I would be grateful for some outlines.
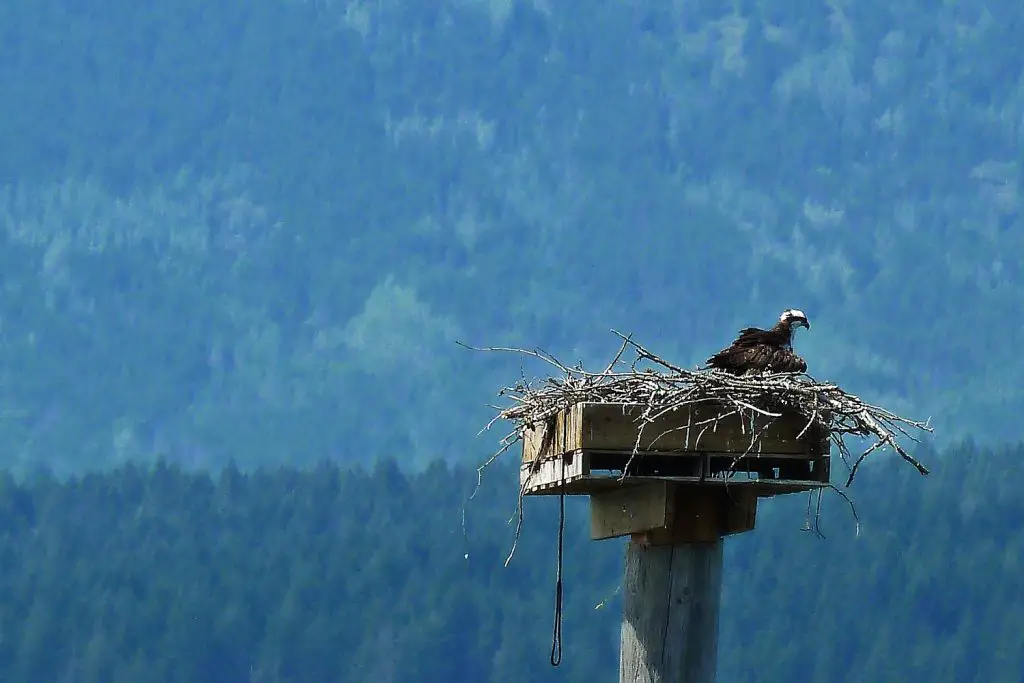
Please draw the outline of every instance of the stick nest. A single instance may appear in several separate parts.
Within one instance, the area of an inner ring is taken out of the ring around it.
[[[613,331],[623,341],[618,351],[602,372],[588,372],[579,364],[571,368],[543,350],[494,347],[474,350],[511,352],[538,358],[560,372],[535,384],[523,378],[514,385],[503,388],[498,395],[511,399],[512,405],[504,407],[493,406],[499,411],[484,430],[500,420],[511,421],[515,429],[502,439],[502,447],[485,466],[522,439],[526,428],[540,426],[561,411],[580,402],[643,405],[640,429],[672,410],[706,404],[721,406],[718,415],[690,426],[712,431],[718,421],[737,414],[748,423],[754,418],[764,426],[751,431],[751,441],[744,455],[758,452],[759,440],[765,426],[785,412],[796,412],[808,420],[800,436],[812,428],[824,428],[850,472],[845,486],[850,486],[862,462],[874,452],[889,447],[924,476],[929,471],[898,442],[901,437],[917,442],[913,431],[933,432],[927,421],[910,420],[867,402],[833,384],[821,382],[801,373],[778,373],[738,376],[715,370],[690,370],[670,363],[624,335]],[[867,439],[869,445],[854,458],[844,439],[848,435]],[[623,359],[628,350],[633,358]]]

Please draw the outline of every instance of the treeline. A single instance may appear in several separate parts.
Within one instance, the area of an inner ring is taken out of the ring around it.
[[[523,537],[508,569],[501,567],[513,539],[516,473],[512,462],[495,464],[462,520],[463,503],[475,484],[474,469],[436,464],[414,475],[385,460],[369,471],[324,464],[314,468],[195,474],[161,462],[62,481],[41,473],[22,483],[6,474],[0,482],[0,680],[7,682],[266,681],[615,681],[616,674],[622,541],[589,542],[585,500],[570,500],[566,527],[564,661],[558,670],[550,666],[557,500],[527,499]],[[1024,533],[1020,528],[1023,445],[989,452],[967,443],[939,454],[923,454],[934,473],[926,477],[882,455],[862,471],[853,487],[863,529],[858,539],[847,504],[832,494],[823,503],[824,540],[802,532],[808,502],[804,496],[763,503],[757,532],[728,541],[720,651],[721,681],[1016,681],[1024,667],[1024,613],[1014,607],[1024,586]]]
[[[109,683],[147,681],[487,681],[555,680],[549,663],[556,543],[552,501],[528,507],[523,537],[508,570],[501,566],[512,544],[514,528],[505,524],[516,508],[515,469],[498,467],[490,473],[462,523],[462,508],[476,482],[475,471],[436,464],[418,475],[405,475],[390,461],[369,471],[343,470],[329,464],[303,471],[286,468],[246,474],[231,468],[214,477],[158,462],[153,468],[131,466],[62,483],[44,474],[21,486],[8,474],[0,485],[0,513],[4,520],[0,554],[0,681],[76,680]],[[612,547],[588,547],[579,505],[574,505],[567,540],[569,581],[564,670],[584,680],[597,678],[613,664],[614,617],[609,612],[595,621],[589,618],[603,588],[610,595],[618,556]],[[594,637],[604,646],[593,654]]]

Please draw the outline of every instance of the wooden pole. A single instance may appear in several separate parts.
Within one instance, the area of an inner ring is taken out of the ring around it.
[[[723,558],[723,539],[701,543],[681,543],[666,545],[650,545],[635,537],[627,546],[623,591],[624,615],[621,632],[620,683],[713,683],[716,675],[717,646]]]

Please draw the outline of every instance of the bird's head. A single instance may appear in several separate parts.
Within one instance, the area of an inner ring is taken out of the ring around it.
[[[779,319],[780,323],[791,329],[795,326],[802,326],[807,329],[810,329],[810,324],[804,312],[798,309],[788,309],[783,311]]]

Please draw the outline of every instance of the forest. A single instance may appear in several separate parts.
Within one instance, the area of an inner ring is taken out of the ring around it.
[[[58,680],[92,683],[209,681],[219,683],[326,681],[423,682],[616,681],[621,602],[617,599],[625,544],[620,540],[590,541],[587,503],[573,496],[566,502],[563,657],[558,669],[550,666],[557,530],[557,497],[528,497],[524,502],[524,532],[507,568],[503,567],[514,537],[517,479],[513,457],[486,468],[480,492],[467,504],[476,483],[476,468],[436,461],[417,474],[406,474],[393,459],[368,469],[327,463],[301,470],[285,466],[244,473],[231,465],[218,474],[190,472],[163,460],[60,481],[44,471],[19,484],[9,475],[0,480],[0,681]],[[942,451],[919,453],[934,469],[926,478],[892,456],[863,469],[849,490],[862,523],[858,537],[848,505],[832,492],[823,497],[820,523],[824,539],[807,532],[807,495],[800,494],[762,502],[756,531],[727,539],[718,680],[734,682],[955,680],[960,683],[1018,680],[1024,665],[1024,612],[1014,608],[1024,587],[1024,532],[1021,528],[1024,444],[991,450],[966,442]]]
[[[799,342],[814,374],[910,416],[935,418],[938,439],[1014,442],[1024,399],[1021,174],[1024,84],[1015,28],[1024,24],[1024,5],[998,0],[881,2],[542,0],[233,0],[160,4],[113,0],[95,6],[72,0],[10,0],[0,8],[0,88],[5,102],[0,129],[0,463],[23,472],[41,462],[62,473],[163,456],[186,467],[316,463],[321,457],[362,464],[390,454],[419,467],[439,457],[476,461],[493,443],[475,438],[495,389],[520,370],[514,358],[480,358],[455,344],[542,346],[569,363],[605,358],[618,343],[608,329],[626,331],[684,367],[699,363],[747,325],[768,325],[788,306],[806,310],[814,328]],[[413,405],[446,405],[442,414],[408,409]]]

